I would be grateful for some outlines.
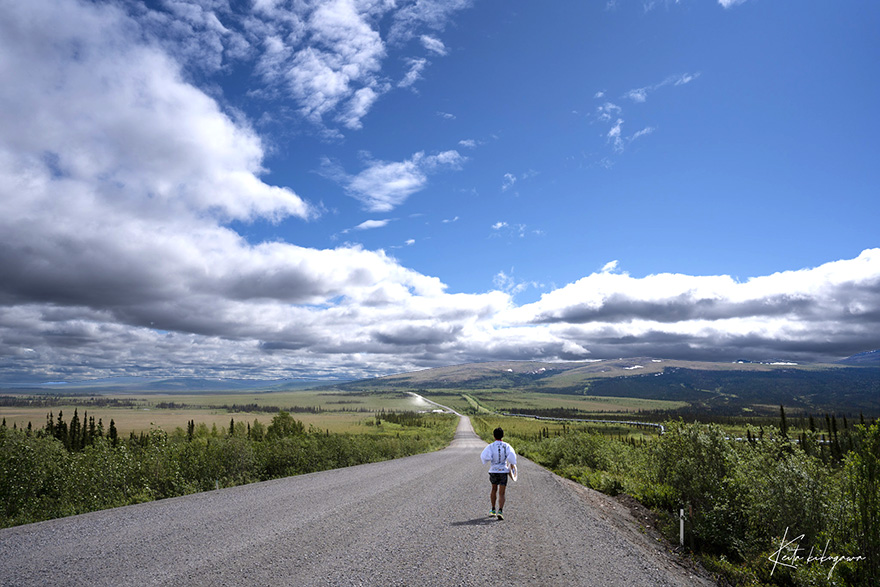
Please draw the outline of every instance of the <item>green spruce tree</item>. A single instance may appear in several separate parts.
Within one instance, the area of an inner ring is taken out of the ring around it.
[[[81,438],[81,425],[77,410],[76,408],[70,423],[68,433],[67,448],[72,451],[79,451],[82,447],[80,446]]]
[[[113,419],[111,419],[108,432],[108,436],[111,442],[112,446],[117,446],[118,442],[118,432]]]
[[[69,448],[68,425],[63,419],[63,411],[59,411],[59,414],[57,418],[54,431],[55,435],[55,438],[62,442],[65,448]]]
[[[783,437],[788,437],[788,426],[784,409],[783,405],[780,405],[780,431]]]

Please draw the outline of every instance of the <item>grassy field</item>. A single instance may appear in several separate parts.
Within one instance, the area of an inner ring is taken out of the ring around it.
[[[256,404],[261,407],[276,407],[288,411],[296,411],[296,408],[319,408],[326,411],[357,411],[363,409],[367,411],[386,410],[398,411],[415,409],[415,400],[408,394],[397,391],[370,393],[363,393],[326,390],[297,390],[278,392],[259,392],[168,394],[159,393],[137,394],[110,394],[104,397],[123,399],[135,398],[154,404],[164,402],[208,407]]]
[[[59,411],[63,411],[65,421],[69,422],[76,408],[81,420],[86,412],[96,420],[101,419],[106,431],[112,418],[120,435],[145,431],[158,427],[169,432],[178,427],[185,429],[190,420],[223,429],[228,428],[230,421],[253,423],[255,419],[268,426],[276,412],[244,410],[241,406],[275,407],[287,411],[306,425],[336,433],[364,432],[364,423],[372,418],[372,414],[383,411],[410,411],[431,410],[432,406],[403,392],[359,393],[309,390],[271,393],[259,392],[250,393],[168,394],[150,393],[101,395],[100,399],[119,400],[132,404],[124,407],[90,406],[62,399],[56,406],[0,406],[0,417],[6,420],[7,426],[25,428],[31,423],[34,428],[42,428],[50,411],[57,418]],[[316,410],[314,413],[301,410]]]
[[[498,411],[562,408],[579,410],[592,414],[626,414],[640,411],[671,410],[686,406],[687,402],[618,397],[576,396],[564,394],[534,393],[516,391],[501,393],[485,393],[479,392],[471,394],[481,403]]]
[[[542,436],[552,437],[574,432],[589,432],[621,440],[632,439],[639,441],[657,439],[658,433],[652,430],[613,424],[581,423],[541,420],[537,420],[529,418],[489,415],[477,415],[471,417],[476,432],[487,442],[492,442],[492,431],[496,427],[502,427],[505,433],[505,439],[526,439],[531,440],[538,439]]]
[[[559,408],[580,410],[586,414],[601,416],[631,414],[640,411],[659,411],[672,410],[686,406],[687,402],[619,397],[603,397],[579,395],[544,393],[533,393],[517,390],[429,390],[420,392],[427,398],[461,411],[479,407],[489,411],[515,411],[538,410]]]
[[[215,425],[222,430],[229,427],[230,421],[252,423],[256,420],[267,426],[271,423],[274,413],[234,412],[219,410],[193,408],[189,409],[147,409],[103,408],[85,409],[81,406],[70,405],[47,408],[3,408],[0,412],[0,418],[5,418],[9,427],[16,425],[20,428],[26,428],[29,422],[36,428],[42,428],[45,424],[47,414],[51,411],[57,419],[59,410],[63,410],[65,421],[69,422],[76,408],[81,419],[86,411],[89,417],[102,420],[105,431],[109,428],[109,420],[113,420],[120,435],[127,435],[131,432],[144,432],[157,427],[168,432],[172,432],[179,427],[185,430],[189,421],[193,420],[196,425],[203,423],[210,428]],[[371,418],[371,414],[365,413],[337,412],[325,412],[320,414],[304,413],[294,413],[294,418],[301,421],[307,426],[312,425],[323,430],[328,430],[332,433],[354,433],[363,431],[363,423]]]

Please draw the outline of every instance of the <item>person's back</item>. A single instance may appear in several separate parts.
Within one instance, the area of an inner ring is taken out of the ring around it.
[[[481,459],[484,464],[490,464],[489,473],[491,486],[490,497],[491,506],[490,515],[502,521],[503,517],[503,508],[505,503],[507,479],[512,467],[516,466],[516,454],[512,446],[508,443],[503,441],[503,430],[499,427],[492,431],[495,441],[487,446],[481,453]],[[496,511],[496,497],[498,508]]]

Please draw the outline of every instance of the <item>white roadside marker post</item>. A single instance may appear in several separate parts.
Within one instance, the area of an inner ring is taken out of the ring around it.
[[[684,510],[682,507],[680,510],[680,545],[684,547]]]

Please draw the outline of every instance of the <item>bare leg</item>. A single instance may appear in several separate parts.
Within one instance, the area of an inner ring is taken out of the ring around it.
[[[490,496],[491,506],[492,510],[495,510],[496,500],[496,496],[498,485],[493,484],[491,487]],[[503,497],[502,499],[502,505],[503,503]],[[503,491],[502,494],[503,496]]]
[[[497,487],[501,488],[500,489],[498,497],[498,511],[503,510],[505,502],[506,485],[501,485]],[[493,508],[495,502],[494,495],[493,491]],[[497,486],[493,486],[493,489]]]

